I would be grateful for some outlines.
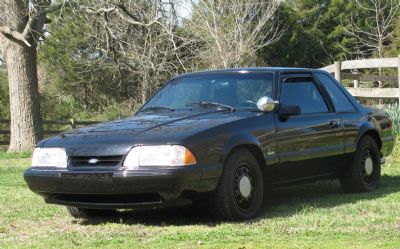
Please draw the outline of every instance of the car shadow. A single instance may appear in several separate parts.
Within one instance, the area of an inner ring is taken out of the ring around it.
[[[322,181],[314,183],[278,188],[269,191],[265,194],[264,205],[260,214],[257,218],[246,221],[232,221],[232,223],[251,223],[256,222],[261,219],[265,219],[279,217],[290,217],[305,210],[321,208],[331,208],[345,204],[354,203],[363,200],[370,200],[380,198],[392,193],[400,192],[400,176],[394,176],[382,175],[380,187],[377,191],[365,193],[345,193],[341,188],[338,180],[330,181]],[[219,221],[215,219],[206,208],[202,207],[189,206],[187,207],[182,207],[163,209],[121,211],[114,215],[108,217],[94,218],[86,220],[74,220],[75,223],[86,225],[94,225],[108,223],[119,223],[133,225],[171,226],[198,225],[214,226],[227,221]]]
[[[291,216],[309,209],[327,208],[327,209],[346,204],[355,203],[362,200],[370,200],[377,199],[396,192],[400,192],[400,176],[393,176],[383,175],[381,178],[381,182],[379,188],[375,191],[363,193],[347,193],[342,189],[338,180],[326,181],[322,181],[314,183],[274,189],[266,193],[264,207],[261,213],[260,217],[266,218],[285,217]]]

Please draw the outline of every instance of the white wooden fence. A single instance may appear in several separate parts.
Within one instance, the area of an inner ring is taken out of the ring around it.
[[[355,86],[347,88],[353,96],[362,98],[381,99],[399,99],[400,103],[400,54],[398,57],[392,58],[373,59],[353,60],[339,62],[335,62],[334,64],[321,68],[326,71],[333,74],[338,81],[345,80],[343,79],[353,80]],[[358,69],[375,69],[377,68],[397,68],[397,75],[382,75],[362,74],[357,72]],[[397,88],[359,88],[359,81],[386,82],[392,82],[397,83]],[[344,73],[343,70],[348,70],[352,73]]]

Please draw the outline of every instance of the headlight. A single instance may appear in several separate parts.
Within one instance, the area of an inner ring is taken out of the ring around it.
[[[175,145],[159,145],[155,146],[137,146],[131,149],[124,161],[124,167],[129,169],[133,169],[137,168],[141,166],[182,166],[196,164],[196,159],[190,150],[189,150],[183,146]]]
[[[33,153],[32,162],[32,166],[35,167],[55,167],[66,168],[67,166],[67,156],[64,148],[36,148]]]

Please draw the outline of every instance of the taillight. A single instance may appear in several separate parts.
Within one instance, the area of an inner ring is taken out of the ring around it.
[[[387,127],[386,125],[387,128],[392,128],[393,124],[391,120],[389,119],[387,123]]]

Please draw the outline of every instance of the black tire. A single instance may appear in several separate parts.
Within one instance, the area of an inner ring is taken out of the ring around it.
[[[379,149],[374,139],[367,135],[363,135],[365,136],[361,137],[356,149],[352,163],[349,167],[345,169],[344,173],[340,180],[341,185],[346,192],[354,193],[361,192],[366,192],[375,190],[379,185],[381,172],[380,155]],[[372,163],[372,173],[371,170],[371,161]]]
[[[264,189],[263,176],[259,163],[253,154],[247,150],[243,149],[238,149],[231,154],[224,165],[224,169],[215,192],[213,193],[210,210],[218,219],[229,220],[240,220],[253,218],[258,214],[262,206],[263,202]],[[250,183],[250,191],[248,187]]]
[[[110,217],[116,214],[116,211],[112,209],[108,210],[92,209],[88,209],[80,208],[72,206],[67,206],[67,209],[70,215],[75,218],[83,219],[102,218],[106,217]]]

